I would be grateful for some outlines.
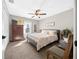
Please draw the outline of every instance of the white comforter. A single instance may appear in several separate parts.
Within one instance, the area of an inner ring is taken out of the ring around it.
[[[56,41],[58,39],[57,36],[58,35],[52,35],[52,36],[42,33],[32,33],[34,34],[29,34],[28,37],[29,37],[37,43],[36,48],[37,46],[37,51],[41,48],[47,45],[52,42]]]

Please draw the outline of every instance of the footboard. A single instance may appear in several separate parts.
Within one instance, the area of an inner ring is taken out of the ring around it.
[[[31,44],[36,48],[37,48],[37,44],[32,38],[28,37],[27,38],[27,42]]]

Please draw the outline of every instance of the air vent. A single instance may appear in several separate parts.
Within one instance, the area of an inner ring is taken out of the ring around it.
[[[10,3],[14,3],[14,0],[9,0]]]

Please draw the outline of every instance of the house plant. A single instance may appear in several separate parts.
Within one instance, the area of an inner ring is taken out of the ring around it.
[[[69,33],[71,33],[71,30],[70,30],[67,28],[63,30],[63,35],[66,39],[67,38]]]

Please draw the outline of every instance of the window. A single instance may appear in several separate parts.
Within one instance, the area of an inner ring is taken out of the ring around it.
[[[26,26],[26,33],[29,33],[30,31],[30,25],[28,23]]]
[[[25,33],[31,33],[31,23],[27,23],[24,25],[24,29]]]

